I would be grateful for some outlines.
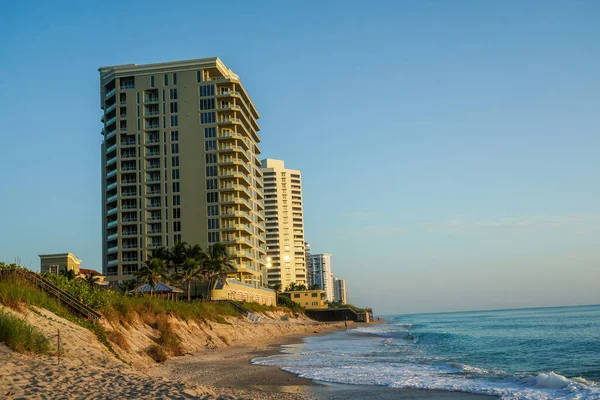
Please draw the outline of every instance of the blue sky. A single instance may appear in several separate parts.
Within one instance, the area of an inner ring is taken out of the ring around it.
[[[600,303],[600,78],[600,3],[593,1],[393,1],[261,2],[230,1],[225,4],[196,2],[65,2],[8,4],[0,15],[2,146],[0,260],[11,261],[17,256],[36,269],[39,264],[38,253],[72,251],[90,268],[101,269],[100,166],[100,121],[98,67],[124,63],[145,63],[216,56],[239,74],[260,112],[263,156],[286,160],[286,165],[303,171],[307,239],[315,252],[331,252],[335,274],[347,279],[350,301],[385,313],[414,312]]]

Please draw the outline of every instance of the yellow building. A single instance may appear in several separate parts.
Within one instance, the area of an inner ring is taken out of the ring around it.
[[[219,279],[215,284],[211,294],[213,300],[229,300],[249,302],[253,302],[270,306],[275,306],[277,303],[275,291],[265,288],[257,288],[250,284],[244,283],[234,279],[227,278],[225,279]]]
[[[40,268],[40,273],[49,273],[58,274],[63,273],[69,270],[73,270],[77,276],[80,272],[80,265],[82,261],[78,259],[71,253],[61,253],[59,254],[55,254],[39,255],[41,263]]]
[[[266,249],[263,179],[260,160],[258,113],[239,77],[215,57],[192,60],[143,65],[127,64],[100,68],[100,104],[102,111],[102,204],[103,272],[112,285],[133,278],[155,249],[183,241],[206,248],[218,242],[225,243],[237,270],[228,276],[258,289],[268,284],[265,279]]]
[[[299,304],[303,307],[307,309],[321,309],[328,308],[326,301],[326,292],[322,290],[306,290],[302,291],[284,292],[289,294],[291,300]]]
[[[45,273],[60,274],[70,270],[74,271],[76,277],[84,278],[87,275],[91,275],[96,277],[96,283],[100,285],[107,285],[108,283],[104,281],[104,275],[94,270],[80,268],[81,262],[73,253],[61,253],[59,254],[55,254],[39,255],[41,264],[40,265],[40,272]]]
[[[264,182],[267,250],[267,280],[269,285],[280,284],[282,288],[286,288],[290,283],[307,284],[306,273],[306,254],[304,242],[304,223],[302,199],[301,171],[285,168],[283,160],[266,159],[261,161]]]

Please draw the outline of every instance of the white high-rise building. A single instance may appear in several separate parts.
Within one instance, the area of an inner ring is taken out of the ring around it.
[[[304,233],[304,221],[303,214],[301,173],[297,170],[286,169],[283,160],[265,159],[262,163],[261,171],[264,179],[264,183],[267,253],[267,281],[269,285],[278,284],[284,289],[291,283],[307,284]]]
[[[347,304],[347,295],[346,284],[345,280],[334,277],[334,293],[335,301],[337,302],[341,302],[341,304]]]
[[[334,302],[334,282],[331,267],[331,254],[315,254],[309,256],[308,267],[313,280],[308,284],[313,284],[318,285],[318,287],[326,292],[326,300],[330,302]]]

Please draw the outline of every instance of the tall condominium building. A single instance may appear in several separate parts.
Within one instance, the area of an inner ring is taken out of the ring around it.
[[[331,254],[310,254],[307,268],[311,269],[311,274],[313,279],[311,284],[317,285],[320,290],[326,291],[326,300],[330,302],[334,301],[334,286],[333,277],[331,269]]]
[[[237,271],[229,276],[259,288],[263,283],[266,251],[264,219],[263,183],[260,160],[258,113],[239,78],[216,57],[194,60],[142,65],[130,64],[100,68],[100,104],[103,111],[102,176],[102,194],[103,272],[112,283],[131,278],[155,248],[171,246],[181,240],[205,248],[217,242],[223,242],[235,257]]]
[[[310,250],[310,245],[308,242],[304,242],[305,250],[306,270],[306,276],[307,286],[309,287],[314,284],[314,280],[312,274],[312,270],[309,266]]]
[[[280,284],[284,289],[291,283],[306,284],[306,262],[305,255],[301,173],[297,170],[286,169],[282,160],[266,159],[261,162],[264,182],[267,252],[267,271],[269,284]]]
[[[335,301],[340,302],[342,303],[340,304],[347,304],[347,297],[346,282],[345,280],[334,277],[334,295]]]

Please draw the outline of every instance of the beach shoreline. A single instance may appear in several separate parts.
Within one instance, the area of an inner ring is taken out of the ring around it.
[[[226,399],[230,398],[257,399],[282,399],[286,400],[307,399],[345,399],[354,398],[359,399],[368,397],[374,399],[455,400],[461,399],[470,400],[489,400],[497,397],[469,393],[428,390],[400,389],[372,386],[336,384],[315,381],[303,378],[274,366],[267,366],[252,364],[253,359],[280,354],[283,346],[302,343],[305,338],[330,334],[345,330],[343,326],[328,326],[317,331],[284,335],[253,346],[243,345],[214,349],[171,359],[150,369],[147,373],[152,376],[161,376],[171,380],[201,385],[209,388],[220,398]],[[349,329],[370,325],[362,323],[350,323]]]

